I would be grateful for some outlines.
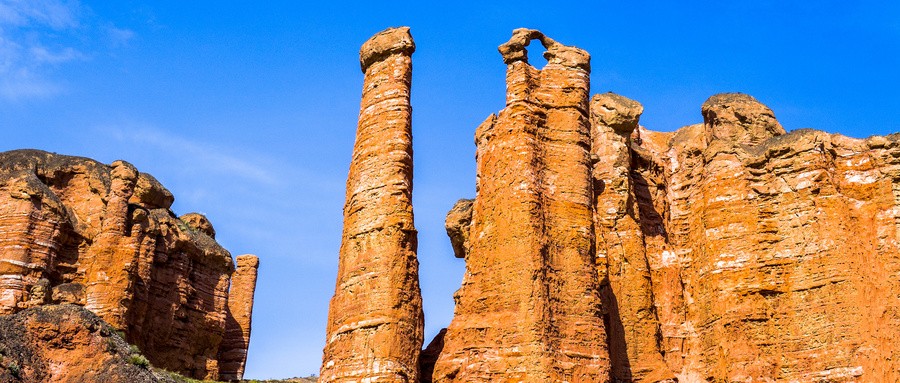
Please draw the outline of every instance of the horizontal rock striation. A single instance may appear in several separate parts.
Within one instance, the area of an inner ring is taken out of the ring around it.
[[[742,382],[900,382],[900,260],[900,135],[855,139],[808,129],[786,132],[771,109],[744,93],[712,95],[701,107],[703,122],[666,133],[650,131],[638,124],[643,108],[638,102],[610,93],[589,97],[590,56],[584,50],[560,44],[535,30],[519,29],[499,49],[507,68],[507,106],[476,128],[476,198],[456,202],[444,222],[456,257],[465,259],[466,270],[451,323],[422,352],[422,319],[411,205],[412,165],[409,90],[413,40],[404,27],[381,32],[363,45],[359,60],[366,75],[360,121],[348,183],[344,230],[336,292],[331,304],[322,379],[327,382],[636,382],[659,383]],[[31,295],[47,294],[51,285],[31,283],[28,291],[9,278],[10,293],[2,296],[27,306]],[[540,40],[549,64],[540,70],[528,64],[526,47],[534,40]],[[122,185],[141,184],[123,166],[114,179]],[[55,232],[55,225],[21,227],[29,236]],[[110,196],[111,203],[132,198],[125,192]],[[36,257],[30,272],[38,276],[42,257]],[[77,291],[65,290],[66,299],[79,300]]]
[[[121,160],[108,166],[86,158],[67,156],[32,150],[0,152],[0,313],[7,314],[50,303],[71,303],[84,306],[124,333],[128,341],[139,346],[155,365],[198,378],[218,378],[218,350],[225,328],[230,277],[234,269],[231,255],[210,236],[212,227],[205,218],[196,214],[184,222],[168,210],[175,198],[158,181]]]
[[[662,332],[660,351],[681,382],[726,381],[774,381],[883,382],[900,380],[896,347],[887,344],[898,335],[900,295],[898,237],[900,143],[895,136],[854,139],[812,130],[784,131],[769,108],[743,93],[712,96],[702,107],[704,122],[668,134],[639,129],[641,144],[633,143],[631,180],[642,217],[654,218],[641,224],[652,284],[652,293]],[[625,328],[639,329],[639,322],[626,321]]]
[[[255,255],[246,254],[236,257],[237,268],[231,277],[231,285],[228,298],[228,308],[224,338],[220,346],[218,359],[220,366],[219,380],[234,381],[242,380],[250,341],[254,293],[258,274],[259,260]]]
[[[423,341],[424,318],[418,278],[417,235],[414,225],[412,202],[412,145],[410,91],[412,69],[411,56],[415,47],[408,27],[386,29],[364,43],[360,52],[360,60],[365,77],[355,145],[348,175],[342,237],[335,293],[330,303],[326,342],[320,381],[325,382],[417,382],[419,378],[418,361]]]
[[[507,105],[498,115],[489,117],[476,131],[477,194],[469,214],[466,201],[460,201],[448,217],[448,231],[454,239],[456,253],[465,257],[467,271],[457,297],[455,315],[443,338],[443,349],[434,367],[433,382],[555,381],[598,382],[609,381],[609,364],[594,257],[590,170],[588,102],[589,80],[589,54],[577,48],[564,46],[534,30],[518,29],[500,51],[507,66]],[[543,44],[548,64],[541,71],[528,64],[525,48],[535,38]]]

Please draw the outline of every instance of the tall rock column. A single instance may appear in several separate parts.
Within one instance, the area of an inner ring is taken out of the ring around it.
[[[138,177],[138,173],[134,166],[124,161],[116,161],[111,164],[110,180],[110,188],[99,234],[90,248],[88,256],[93,261],[88,265],[85,275],[86,308],[100,316],[114,327],[123,330],[127,328],[126,316],[133,294],[132,283],[133,271],[137,266],[138,245],[136,237],[138,233],[132,233],[128,203],[134,192]]]
[[[407,27],[388,29],[377,34],[363,44],[360,54],[361,65],[365,76],[358,129],[347,184],[346,202],[344,208],[344,226],[335,296],[331,300],[321,376],[321,382],[354,382],[367,381],[416,382],[418,378],[417,363],[423,340],[423,312],[418,278],[417,243],[412,210],[412,162],[410,88],[411,78],[411,58],[415,45]]]
[[[228,298],[228,314],[226,318],[225,333],[219,350],[219,380],[237,381],[242,379],[246,363],[251,331],[251,325],[253,302],[257,279],[259,263],[259,259],[254,255],[247,254],[236,257],[237,267],[231,278],[231,285]]]
[[[608,382],[609,366],[598,285],[593,258],[593,234],[590,173],[588,101],[589,81],[589,55],[581,49],[562,45],[534,30],[517,29],[510,41],[499,47],[507,67],[507,105],[498,115],[489,117],[476,131],[477,194],[473,207],[468,246],[465,253],[467,271],[457,298],[455,316],[447,331],[443,350],[436,364],[433,377],[435,382],[554,381],[583,382]],[[528,64],[525,47],[534,39],[539,39],[546,49],[547,66],[540,71]]]
[[[592,136],[591,150],[596,162],[593,167],[597,249],[598,274],[604,285],[602,290],[607,318],[612,376],[617,381],[654,382],[673,381],[675,377],[664,361],[659,340],[661,336],[651,283],[651,272],[645,248],[645,240],[640,219],[641,208],[637,203],[635,184],[631,179],[631,134],[637,127],[643,108],[638,102],[612,93],[594,95],[591,102]]]

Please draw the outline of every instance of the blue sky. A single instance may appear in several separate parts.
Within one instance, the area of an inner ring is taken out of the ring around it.
[[[504,66],[496,48],[518,27],[536,28],[562,43],[581,47],[592,53],[592,92],[613,91],[644,103],[643,126],[666,131],[701,121],[700,104],[713,93],[738,91],[748,93],[770,106],[787,130],[808,127],[859,137],[900,131],[900,4],[895,1],[705,1],[657,2],[641,1],[541,2],[461,1],[430,5],[419,2],[305,2],[0,0],[0,150],[33,148],[94,158],[106,163],[123,158],[156,177],[176,195],[175,213],[204,212],[216,227],[218,240],[234,254],[255,253],[261,260],[247,378],[286,377],[316,373],[321,359],[328,302],[334,289],[345,182],[352,149],[361,90],[358,48],[369,36],[389,26],[409,25],[416,42],[412,93],[415,164],[414,201],[428,339],[450,322],[453,292],[458,288],[465,265],[454,257],[443,228],[444,214],[458,198],[474,196],[474,128],[489,114],[504,107]]]

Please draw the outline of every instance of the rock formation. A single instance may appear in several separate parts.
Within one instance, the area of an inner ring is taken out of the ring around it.
[[[348,181],[344,232],[336,290],[331,306],[322,381],[465,382],[900,382],[900,262],[900,135],[856,139],[804,129],[786,133],[770,109],[746,94],[716,94],[701,106],[702,123],[664,134],[640,127],[641,104],[610,92],[588,99],[590,58],[584,50],[559,44],[536,30],[520,29],[500,49],[507,71],[507,106],[476,128],[476,199],[457,201],[444,222],[456,256],[465,259],[466,270],[452,322],[422,352],[422,319],[411,205],[410,56],[414,48],[407,28],[385,30],[364,44],[360,60],[366,76],[358,132]],[[48,284],[32,283],[30,294],[9,278],[10,297],[58,295]],[[533,39],[542,42],[548,63],[541,71],[528,64],[526,47]],[[19,229],[51,233],[54,228],[33,226]],[[132,178],[124,167],[119,177],[126,186]]]
[[[237,267],[231,278],[231,285],[228,298],[228,308],[224,338],[220,346],[218,359],[220,366],[219,380],[235,381],[242,379],[246,362],[250,339],[253,300],[258,271],[259,261],[258,257],[248,254],[236,257]]]
[[[581,49],[562,45],[534,30],[517,29],[510,41],[499,47],[507,68],[507,105],[498,115],[489,117],[476,131],[477,194],[473,206],[463,286],[457,294],[455,315],[444,337],[444,347],[435,366],[433,378],[435,382],[551,381],[600,382],[609,380],[609,364],[594,257],[590,167],[590,130],[588,114],[589,55]],[[545,48],[548,64],[540,71],[527,62],[526,46],[537,38]]]
[[[138,383],[175,383],[172,378],[155,372],[142,365],[140,357],[122,338],[117,335],[115,329],[91,312],[81,307],[73,305],[48,305],[38,306],[10,315],[0,316],[0,382],[41,383],[121,382]]]
[[[856,139],[810,130],[799,130],[786,134],[770,109],[743,93],[712,96],[702,107],[703,124],[686,127],[670,134],[640,130],[641,144],[632,146],[632,182],[635,186],[655,302],[661,324],[663,354],[681,381],[783,381],[876,382],[899,381],[897,350],[887,339],[896,339],[900,322],[898,271],[898,220],[900,196],[900,144],[896,136]]]
[[[347,183],[343,233],[335,294],[331,301],[321,376],[322,383],[383,381],[412,383],[418,381],[418,359],[423,340],[423,314],[418,278],[417,246],[412,207],[412,148],[410,94],[411,72],[411,54],[416,50],[408,27],[388,29],[377,34],[364,43],[360,52],[360,62],[365,75],[357,135]]]
[[[72,303],[84,306],[125,334],[128,341],[139,346],[154,365],[199,378],[217,378],[219,346],[224,333],[228,311],[228,288],[234,268],[230,254],[211,238],[212,227],[204,217],[194,214],[186,223],[168,210],[175,198],[149,174],[141,173],[123,160],[108,166],[86,158],[66,156],[31,150],[0,153],[0,314],[11,314],[24,309],[51,303]]]
[[[556,312],[533,302],[553,296],[556,286],[548,275],[565,270],[548,262],[579,257],[553,257],[555,227],[578,228],[574,220],[556,221],[543,185],[566,186],[569,197],[591,189],[597,282],[601,292],[612,380],[626,382],[814,382],[900,382],[897,348],[889,341],[900,336],[900,258],[898,252],[900,229],[900,135],[859,140],[807,129],[786,133],[770,109],[743,93],[713,95],[700,109],[704,122],[667,134],[639,128],[640,103],[609,93],[592,98],[590,142],[592,186],[584,185],[581,170],[566,174],[562,183],[546,158],[581,158],[583,144],[557,151],[565,140],[549,139],[542,127],[551,120],[549,110],[575,93],[571,90],[531,104],[515,102],[527,98],[531,89],[556,86],[535,69],[517,72],[514,66],[527,56],[518,49],[537,32],[519,30],[511,42],[500,47],[509,69],[508,108],[487,120],[476,131],[478,180],[474,206],[462,199],[448,214],[446,225],[457,257],[466,257],[467,272],[457,298],[456,314],[441,344],[434,381],[575,381],[540,370],[563,359],[549,354],[553,346],[533,347]],[[515,363],[532,355],[528,371]],[[603,334],[603,326],[585,333]],[[574,160],[566,169],[580,169]],[[503,315],[518,308],[518,315]]]
[[[613,380],[648,382],[674,381],[675,376],[665,363],[659,342],[661,333],[652,291],[650,266],[644,248],[653,242],[652,235],[645,235],[648,229],[655,233],[657,222],[642,228],[641,221],[652,221],[653,217],[641,217],[642,211],[638,203],[638,193],[644,198],[641,180],[631,180],[631,134],[637,127],[643,108],[638,102],[610,93],[593,96],[591,103],[592,142],[591,151],[594,158],[592,173],[594,185],[594,214],[596,226],[596,239],[598,274],[602,285],[602,294],[607,328]]]

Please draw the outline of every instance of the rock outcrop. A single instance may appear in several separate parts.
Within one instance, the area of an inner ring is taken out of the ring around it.
[[[407,29],[388,29],[364,44],[359,60],[366,75],[360,121],[348,183],[344,231],[336,293],[332,300],[322,376],[325,382],[375,381],[426,382],[637,382],[658,383],[743,382],[900,382],[900,261],[900,135],[857,139],[806,129],[786,133],[770,109],[749,95],[734,93],[714,95],[701,106],[702,123],[664,134],[638,125],[643,108],[638,102],[608,92],[588,99],[590,58],[584,50],[559,44],[536,30],[519,29],[499,49],[507,68],[507,106],[476,128],[476,199],[457,201],[444,222],[456,256],[465,259],[466,269],[453,320],[421,353],[422,321],[411,205],[410,56],[414,48]],[[526,48],[533,39],[542,42],[548,63],[541,71],[528,64]],[[50,285],[32,284],[33,295],[49,294]]]
[[[682,382],[713,381],[886,382],[900,379],[896,347],[887,339],[898,339],[900,295],[897,218],[900,213],[900,143],[897,136],[854,139],[812,130],[798,130],[786,134],[770,109],[745,94],[724,94],[711,97],[702,107],[704,122],[667,134],[640,129],[641,145],[632,145],[632,181],[637,199],[654,297],[662,334],[660,351]],[[638,323],[624,324],[636,330]]]
[[[258,272],[259,262],[258,257],[248,254],[236,257],[237,267],[231,278],[231,285],[228,298],[228,308],[224,338],[220,346],[218,359],[220,366],[219,379],[227,381],[242,380],[250,341],[253,301]]]
[[[129,342],[136,344],[155,365],[198,378],[218,378],[217,357],[226,323],[230,277],[234,269],[230,253],[211,238],[212,227],[204,217],[196,215],[185,223],[168,210],[175,198],[149,174],[141,173],[125,161],[115,161],[111,167],[89,159],[28,150],[0,153],[0,314],[11,314],[28,308],[51,303],[70,303],[82,305],[125,334]]]
[[[661,334],[652,291],[650,266],[644,248],[653,244],[653,235],[645,235],[645,229],[657,231],[654,225],[641,226],[641,222],[655,220],[648,211],[642,212],[638,197],[643,197],[644,180],[633,180],[631,173],[632,165],[630,147],[632,142],[631,135],[637,127],[643,107],[635,101],[610,93],[593,96],[591,103],[592,142],[591,151],[594,161],[592,172],[594,187],[594,214],[596,226],[596,239],[598,274],[601,283],[606,325],[609,336],[609,349],[612,369],[611,374],[614,381],[660,382],[673,381],[675,377],[665,362],[659,341]]]
[[[116,333],[115,329],[91,312],[77,305],[48,305],[35,307],[10,315],[0,316],[0,382],[39,383],[121,382],[138,383],[175,383],[169,377],[154,372],[143,365],[139,355]]]
[[[483,382],[506,381],[546,382],[603,382],[609,380],[609,363],[594,256],[590,167],[590,131],[588,105],[590,57],[584,50],[559,44],[536,30],[517,29],[510,40],[499,48],[507,67],[507,105],[498,115],[489,117],[476,131],[477,194],[472,209],[463,287],[457,293],[455,315],[444,337],[443,350],[434,367],[434,382]],[[543,44],[548,64],[541,71],[527,63],[526,46],[535,38]]]
[[[410,55],[416,50],[408,27],[387,29],[373,36],[361,47],[360,60],[365,77],[356,140],[347,183],[343,233],[335,294],[330,304],[326,343],[320,380],[327,383],[338,382],[383,381],[412,383],[418,381],[418,359],[423,340],[423,317],[421,296],[418,280],[417,240],[412,207],[412,149],[410,91],[412,65]]]

